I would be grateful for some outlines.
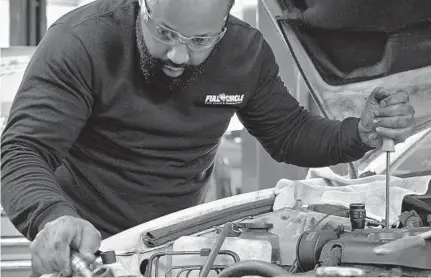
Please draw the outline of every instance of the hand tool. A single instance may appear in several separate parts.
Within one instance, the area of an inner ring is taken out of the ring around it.
[[[70,262],[72,270],[76,273],[83,276],[84,277],[93,277],[93,274],[88,264],[87,263],[78,252],[71,250],[71,262]]]
[[[395,152],[394,142],[392,139],[384,138],[383,137],[383,142],[381,150],[386,152],[386,198],[385,209],[386,207],[385,216],[385,227],[386,229],[390,229],[389,217],[390,201],[390,171],[390,154],[391,152]]]
[[[92,270],[89,265],[78,252],[72,250],[71,253],[71,267],[74,273],[79,275],[83,277],[112,277],[114,276],[111,269],[108,267],[102,266],[96,267],[96,268]]]
[[[81,277],[114,277],[112,270],[108,267],[102,266],[96,267],[93,271],[81,255],[77,251],[71,250],[70,265],[72,269],[73,275],[77,275]],[[44,274],[39,277],[43,278],[53,277],[59,277],[57,273],[52,273],[50,274]],[[99,256],[103,253],[99,251],[94,255]]]
[[[383,255],[390,254],[401,251],[405,249],[410,248],[416,246],[425,245],[425,240],[429,238],[431,238],[431,230],[426,232],[425,232],[412,236],[406,236],[384,244],[374,248],[373,250],[375,254],[379,255]]]

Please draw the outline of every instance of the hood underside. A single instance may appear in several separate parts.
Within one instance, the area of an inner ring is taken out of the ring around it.
[[[381,86],[395,90],[406,90],[410,95],[410,100],[415,109],[416,126],[415,134],[431,126],[431,0],[414,0],[408,9],[401,1],[396,2],[387,0],[377,1],[345,1],[279,0],[278,5],[264,1],[272,14],[275,26],[283,37],[312,95],[323,115],[335,119],[342,119],[352,116],[359,117],[365,105],[366,99],[375,87]],[[364,11],[371,11],[382,16],[368,19],[360,15]],[[399,14],[404,16],[401,20]]]
[[[400,89],[409,92],[410,96],[410,101],[415,109],[415,121],[416,119],[415,133],[419,132],[427,128],[431,127],[431,66],[424,68],[408,71],[377,79],[358,83],[323,89],[316,91],[320,96],[322,106],[331,118],[341,119],[352,116],[360,117],[365,105],[366,99],[371,91],[376,87],[383,86],[387,88],[391,88],[395,91]]]

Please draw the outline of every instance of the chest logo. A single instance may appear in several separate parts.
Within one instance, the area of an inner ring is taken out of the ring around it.
[[[242,103],[244,98],[244,94],[228,95],[227,95],[223,93],[222,94],[212,95],[207,95],[205,99],[205,104],[212,105],[235,105],[240,104]]]

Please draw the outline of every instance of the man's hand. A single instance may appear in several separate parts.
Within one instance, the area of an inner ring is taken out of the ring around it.
[[[70,265],[70,252],[71,248],[78,251],[88,263],[93,263],[96,259],[94,254],[100,246],[101,242],[101,235],[90,222],[70,216],[63,216],[54,221],[47,223],[44,228],[39,232],[30,246],[32,258],[32,267],[33,275],[39,276],[43,274],[55,273],[59,273],[63,276],[70,276],[72,272]]]
[[[379,148],[382,144],[382,137],[392,139],[396,143],[404,142],[413,132],[415,122],[414,121],[414,116],[415,112],[413,107],[409,101],[409,94],[404,91],[397,91],[393,94],[390,90],[380,87],[376,87],[372,92],[368,98],[362,116],[358,125],[358,129],[360,137],[363,143],[371,147]]]

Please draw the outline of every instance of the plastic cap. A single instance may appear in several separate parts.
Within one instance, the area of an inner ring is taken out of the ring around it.
[[[111,251],[102,252],[101,257],[103,264],[111,264],[116,262],[116,256],[115,251]]]

